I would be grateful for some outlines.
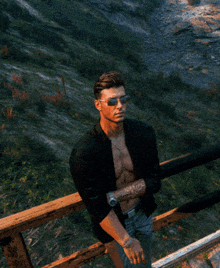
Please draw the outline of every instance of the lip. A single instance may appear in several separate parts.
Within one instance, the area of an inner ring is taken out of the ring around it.
[[[125,114],[123,113],[120,113],[116,114],[116,116],[123,116]]]

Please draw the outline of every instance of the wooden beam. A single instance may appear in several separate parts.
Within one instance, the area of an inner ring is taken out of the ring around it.
[[[10,268],[33,268],[24,240],[21,233],[17,233],[10,237],[8,237],[1,241],[0,245],[1,245],[4,255],[7,261]]]
[[[220,190],[213,192],[202,197],[198,199],[196,199],[192,201],[182,205],[181,206],[153,218],[153,231],[157,231],[173,223],[189,216],[203,209],[210,207],[219,202],[220,202]]]
[[[178,212],[185,213],[195,213],[203,209],[208,208],[219,202],[220,202],[220,190],[216,190],[218,191],[212,192],[204,196],[182,205],[177,209]]]
[[[36,227],[47,222],[52,220],[74,212],[79,210],[85,208],[85,206],[79,194],[75,193],[76,194],[69,195],[41,205],[21,212],[7,217],[0,220],[0,240],[5,237],[9,236],[15,232],[21,232],[31,228]],[[154,230],[156,231],[177,221],[181,219],[189,216],[203,209],[211,206],[220,201],[220,191],[216,191],[205,196],[201,198],[190,202],[172,210],[165,213],[154,218]]]
[[[89,262],[93,261],[93,260],[102,256],[105,254],[105,247],[101,242],[97,242],[99,243],[94,244],[87,248],[74,253],[68,256],[54,262],[42,267],[43,268],[58,268],[79,267]]]
[[[78,192],[43,204],[26,210],[9,216],[4,218],[0,219],[0,241],[4,238],[12,235],[17,232],[21,232],[38,226],[46,223],[57,218],[59,218],[68,214],[73,213],[86,207],[85,206]]]
[[[157,261],[152,264],[152,268],[165,268],[172,267],[179,262],[180,262],[190,257],[196,253],[201,250],[207,249],[212,246],[219,241],[220,241],[220,230],[219,230],[214,233],[207,236],[177,251]]]
[[[160,163],[161,168],[162,172],[162,178],[168,177],[174,175],[192,168],[209,162],[217,159],[220,158],[220,143],[217,144],[206,148],[207,149],[202,149],[189,154],[183,155],[179,157]]]
[[[153,232],[155,232],[180,220],[181,219],[185,218],[195,213],[184,213],[178,212],[178,208],[176,208],[174,209],[169,211],[153,218]]]

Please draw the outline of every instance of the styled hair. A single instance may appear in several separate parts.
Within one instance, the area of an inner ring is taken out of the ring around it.
[[[94,94],[97,100],[98,99],[101,97],[101,92],[102,90],[114,87],[116,88],[122,86],[124,86],[124,83],[122,78],[120,74],[114,71],[110,71],[112,72],[105,73],[100,76],[98,80],[95,84],[94,89]]]

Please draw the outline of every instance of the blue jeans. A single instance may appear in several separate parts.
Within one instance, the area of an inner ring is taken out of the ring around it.
[[[153,234],[152,232],[153,218],[153,214],[151,214],[148,218],[146,215],[143,210],[144,209],[140,209],[133,217],[125,219],[125,223],[126,229],[129,235],[134,238],[138,239],[144,251],[145,257],[145,263],[131,264],[126,254],[125,253],[123,248],[115,241],[116,245],[117,245],[118,251],[124,266],[124,268],[151,268],[151,251]]]

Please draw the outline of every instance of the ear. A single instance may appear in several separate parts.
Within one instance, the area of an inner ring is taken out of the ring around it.
[[[98,100],[94,100],[94,102],[95,106],[98,111],[101,111],[101,102]]]

